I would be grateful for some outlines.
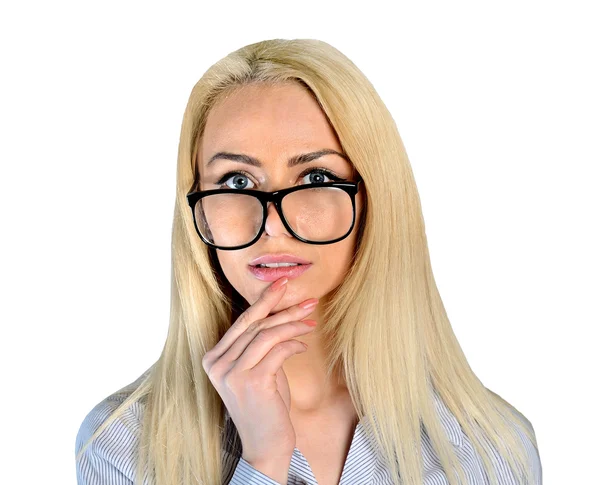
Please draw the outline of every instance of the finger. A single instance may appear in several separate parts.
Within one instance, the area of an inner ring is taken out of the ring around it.
[[[307,349],[303,343],[294,339],[279,343],[272,348],[265,356],[250,372],[262,376],[267,376],[276,375],[282,367],[285,361],[290,357],[296,354],[306,351]]]
[[[287,284],[278,287],[277,284],[281,284],[282,280],[288,278],[283,278],[276,281],[264,290],[257,301],[244,311],[235,321],[216,345],[207,354],[208,360],[214,361],[222,356],[248,327],[252,323],[257,320],[267,317],[271,309],[274,308],[281,299],[285,291]]]
[[[300,321],[295,321],[275,326],[265,330],[261,330],[249,344],[238,360],[234,364],[237,371],[243,371],[251,369],[260,363],[273,348],[278,347],[297,344],[289,344],[290,339],[309,333],[316,328]],[[303,343],[296,340],[290,340],[299,344],[303,348]]]
[[[254,339],[259,332],[285,323],[302,320],[315,310],[315,306],[307,308],[302,308],[303,303],[285,309],[265,319],[256,321],[250,324],[247,328],[219,359],[232,364],[236,362],[245,351],[248,346]]]
[[[257,301],[248,307],[240,316],[241,324],[247,327],[249,323],[266,318],[270,315],[273,309],[279,302],[286,291],[288,278],[284,277],[276,281],[262,292]]]
[[[304,319],[314,311],[319,300],[315,298],[311,298],[300,303],[284,309],[259,321],[258,330],[269,328],[284,323],[291,321]],[[255,327],[254,323],[248,327],[247,331],[251,328]]]

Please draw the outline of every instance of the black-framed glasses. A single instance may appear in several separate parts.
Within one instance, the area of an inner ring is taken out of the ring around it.
[[[327,182],[302,185],[271,192],[240,189],[220,189],[201,191],[194,191],[187,194],[187,199],[192,212],[195,228],[202,241],[212,248],[224,250],[234,250],[246,248],[258,241],[265,229],[267,212],[267,203],[272,201],[286,229],[296,238],[308,244],[331,244],[346,238],[351,232],[356,220],[355,199],[361,180],[360,176],[358,182]]]

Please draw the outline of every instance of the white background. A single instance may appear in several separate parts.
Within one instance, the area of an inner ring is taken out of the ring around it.
[[[598,233],[600,136],[599,16],[593,1],[520,2],[370,2],[360,5],[338,2],[114,2],[6,2],[0,9],[1,82],[0,97],[1,149],[0,195],[2,230],[0,259],[2,344],[2,483],[75,483],[74,442],[81,421],[97,402],[138,377],[159,357],[166,335],[169,314],[170,246],[178,139],[184,109],[192,87],[210,65],[242,45],[270,38],[316,38],[329,42],[349,57],[369,78],[395,118],[414,170],[423,207],[434,273],[452,324],[472,367],[484,384],[515,406],[533,423],[541,453],[545,484],[588,483],[596,478],[599,428],[597,410],[600,241]]]

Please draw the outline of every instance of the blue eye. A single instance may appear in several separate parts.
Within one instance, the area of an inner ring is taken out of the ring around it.
[[[313,169],[305,175],[309,177],[309,183],[323,183],[331,181],[339,180],[329,172],[325,170]],[[310,175],[314,175],[315,177],[311,179]],[[330,179],[325,181],[325,178]]]
[[[220,186],[220,188],[239,189],[253,189],[253,187],[248,187],[248,182],[253,183],[249,180],[249,176],[245,173],[240,171],[236,171],[234,172],[230,172],[226,174],[217,182]],[[235,184],[240,184],[236,186],[231,186],[225,183],[230,180],[233,179]]]
[[[249,187],[247,182],[254,184],[250,179],[250,175],[242,171],[233,171],[225,174],[218,181],[219,188],[238,189],[254,189],[254,186]],[[299,175],[300,178],[304,178],[308,175],[316,174],[316,177],[310,178],[308,183],[319,183],[343,181],[346,180],[339,177],[327,169],[313,167],[306,170]],[[226,183],[233,178],[234,186],[232,186]],[[330,180],[325,180],[326,178]]]

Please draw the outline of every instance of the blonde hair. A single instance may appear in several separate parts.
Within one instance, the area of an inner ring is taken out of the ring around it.
[[[144,469],[159,485],[216,484],[222,480],[221,443],[224,419],[224,405],[201,365],[203,355],[216,345],[233,321],[237,295],[222,275],[214,254],[197,236],[185,194],[198,182],[196,163],[197,149],[209,111],[222,96],[251,83],[300,83],[315,97],[337,134],[345,152],[365,182],[366,197],[354,261],[344,281],[327,300],[320,331],[328,345],[327,369],[329,377],[341,371],[359,417],[365,415],[396,484],[417,485],[423,483],[423,463],[421,453],[421,424],[425,427],[451,485],[468,482],[435,410],[432,392],[436,392],[456,419],[482,459],[492,484],[499,484],[494,473],[494,449],[525,485],[534,483],[521,435],[525,434],[537,450],[537,444],[531,423],[502,397],[487,389],[472,371],[452,329],[433,276],[418,191],[407,155],[393,118],[367,78],[347,57],[326,42],[309,39],[273,39],[246,45],[212,65],[193,88],[183,118],[178,155],[176,193],[172,241],[172,275],[170,321],[164,351],[134,391],[86,442],[86,446],[138,399],[146,403],[141,431],[136,484],[140,484]]]

